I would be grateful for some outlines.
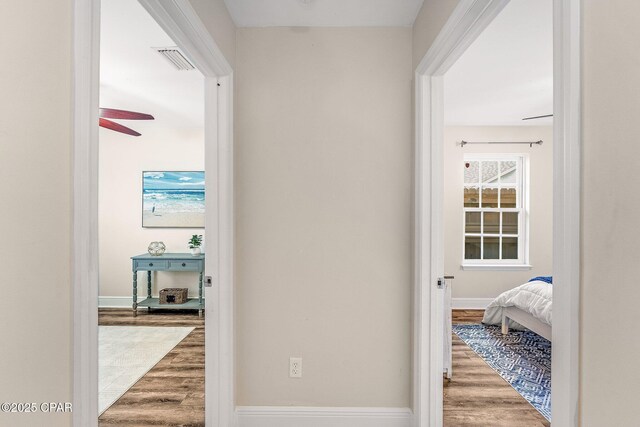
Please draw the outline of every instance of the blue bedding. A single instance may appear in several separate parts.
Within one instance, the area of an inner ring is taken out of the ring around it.
[[[533,278],[532,278],[527,282],[537,281],[541,281],[551,284],[553,283],[552,278],[552,276],[538,276]]]

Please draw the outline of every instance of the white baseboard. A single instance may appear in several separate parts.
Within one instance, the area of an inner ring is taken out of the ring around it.
[[[101,308],[132,308],[132,296],[99,296],[98,307]],[[138,296],[138,302],[142,301],[147,297],[143,296]]]
[[[287,407],[265,406],[255,407],[242,406],[236,408],[239,427],[411,427],[413,419],[413,414],[409,408],[352,407]]]
[[[493,298],[452,298],[452,309],[475,309],[482,310],[486,309],[489,304],[495,299]]]

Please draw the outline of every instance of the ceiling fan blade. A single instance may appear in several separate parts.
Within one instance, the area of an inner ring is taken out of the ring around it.
[[[535,116],[523,118],[522,120],[529,120],[538,119],[542,118],[553,117],[553,114],[551,114],[547,115]]]
[[[112,119],[137,120],[154,120],[153,116],[148,114],[142,113],[123,110],[106,108],[100,108],[99,112],[99,116],[102,117]]]
[[[108,129],[118,132],[134,136],[140,136],[141,134],[127,127],[114,122],[103,118],[99,118],[99,126]]]

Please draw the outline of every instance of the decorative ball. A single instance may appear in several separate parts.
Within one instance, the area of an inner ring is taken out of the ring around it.
[[[148,248],[148,252],[153,256],[159,256],[161,255],[165,252],[166,248],[165,244],[162,242],[156,242],[154,241],[149,244]]]

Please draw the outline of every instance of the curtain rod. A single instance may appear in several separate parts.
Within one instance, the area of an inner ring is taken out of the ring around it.
[[[542,140],[536,141],[512,141],[514,142],[506,141],[466,141],[462,140],[461,143],[461,147],[463,147],[468,144],[528,144],[531,148],[534,144],[537,145],[542,145],[543,141]]]

